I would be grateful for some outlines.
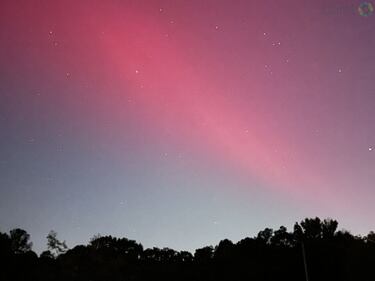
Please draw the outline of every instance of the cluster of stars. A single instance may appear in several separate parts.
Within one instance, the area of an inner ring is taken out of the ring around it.
[[[271,65],[265,63],[264,68],[268,73],[269,74],[271,75],[275,72],[272,69]],[[281,41],[274,41],[268,44],[271,44],[271,46],[277,48],[282,46]],[[267,41],[272,38],[269,38],[269,33],[265,32],[263,32],[263,36],[267,38],[266,39]],[[289,58],[284,58],[283,61],[284,63],[289,64],[290,60]]]
[[[52,43],[54,47],[57,47],[59,44],[60,43],[56,40],[53,40]],[[49,31],[49,35],[52,39],[52,36],[54,36],[54,32],[51,30]]]
[[[54,31],[52,30],[51,29],[48,33],[49,37],[54,40],[52,40],[52,44],[54,47],[58,47],[59,46],[59,42],[53,38],[55,35]],[[66,78],[70,78],[71,74],[70,72],[66,72],[65,74]],[[104,34],[104,31],[101,33]]]

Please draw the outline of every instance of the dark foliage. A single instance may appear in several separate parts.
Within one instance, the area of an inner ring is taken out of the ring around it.
[[[246,238],[236,243],[224,238],[216,247],[208,246],[196,250],[194,254],[184,251],[179,252],[168,248],[153,248],[143,249],[142,245],[133,240],[108,236],[95,236],[87,246],[80,245],[68,250],[65,244],[57,239],[57,233],[51,231],[48,237],[48,251],[44,251],[39,257],[32,251],[28,233],[21,229],[11,230],[10,234],[0,233],[0,280],[17,280],[74,281],[161,280],[220,280],[305,280],[307,275],[309,281],[336,280],[351,280],[356,281],[375,280],[375,235],[373,231],[364,237],[354,236],[346,231],[337,231],[338,224],[336,220],[313,218],[295,224],[293,232],[289,232],[282,226],[277,230],[266,228],[253,238]]]

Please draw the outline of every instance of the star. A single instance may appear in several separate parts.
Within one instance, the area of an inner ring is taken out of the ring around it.
[[[369,147],[368,149],[369,151],[373,151],[374,148],[373,147]]]

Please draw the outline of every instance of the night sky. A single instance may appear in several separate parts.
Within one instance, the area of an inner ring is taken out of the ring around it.
[[[46,236],[52,228],[70,247],[86,242],[97,233],[135,239],[146,247],[158,246],[190,251],[205,245],[216,244],[225,237],[235,241],[255,234],[265,227],[291,226],[294,222],[310,216],[331,217],[355,234],[366,234],[375,227],[375,34],[375,15],[371,10],[372,5],[360,1],[324,0],[253,1],[185,0],[153,1],[9,1],[0,1],[0,232],[20,227],[30,232],[36,252],[46,249]]]

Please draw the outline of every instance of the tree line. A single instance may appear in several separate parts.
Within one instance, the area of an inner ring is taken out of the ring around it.
[[[14,229],[7,233],[0,233],[0,280],[56,280],[60,281],[80,280],[85,281],[156,280],[229,280],[306,280],[310,281],[333,280],[349,280],[362,281],[375,280],[375,233],[371,232],[365,236],[353,235],[347,231],[338,229],[338,221],[330,219],[322,220],[316,217],[305,219],[299,223],[295,223],[293,230],[289,231],[283,226],[276,230],[266,228],[253,237],[247,237],[235,243],[227,239],[221,240],[217,246],[208,246],[195,250],[194,254],[186,251],[178,251],[168,248],[144,248],[141,244],[129,239],[97,235],[93,237],[87,245],[79,245],[69,250],[65,242],[58,240],[56,232],[52,231],[47,235],[47,250],[38,255],[33,251],[29,233],[21,229]]]

